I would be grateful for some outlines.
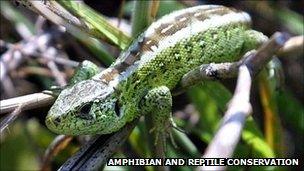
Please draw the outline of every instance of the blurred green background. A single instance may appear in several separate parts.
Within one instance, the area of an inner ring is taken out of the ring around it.
[[[238,158],[267,157],[292,158],[298,158],[303,162],[304,146],[304,110],[303,106],[304,88],[303,51],[297,51],[271,62],[265,71],[255,78],[251,94],[251,101],[253,108],[252,117],[248,119],[234,156]],[[1,56],[0,60],[4,61],[6,56],[26,47],[30,48],[34,45],[20,46],[21,43],[34,42],[29,38],[45,34],[50,36],[49,45],[57,50],[61,57],[67,60],[80,62],[85,59],[90,60],[102,67],[107,67],[113,62],[125,45],[115,43],[116,39],[128,42],[133,38],[116,36],[113,30],[113,39],[100,37],[88,38],[83,32],[61,32],[53,22],[43,21],[38,15],[19,3],[8,1],[1,1],[0,39],[1,43]],[[1,134],[0,161],[0,170],[56,170],[90,138],[86,136],[75,138],[52,158],[51,162],[45,165],[43,157],[47,148],[56,136],[45,127],[44,119],[50,106],[22,112]],[[168,157],[199,157],[211,140],[227,107],[227,102],[231,99],[235,84],[235,79],[218,81],[207,81],[190,89],[186,93],[174,97],[173,115],[179,126],[187,132],[192,144],[182,144],[186,146],[194,145],[193,151],[180,148],[175,148],[169,145]],[[252,18],[252,27],[270,37],[276,31],[286,32],[292,36],[303,35],[303,1],[205,1],[185,0],[171,1],[160,1],[156,19],[175,10],[202,4],[220,4],[248,12]],[[6,64],[9,69],[6,74],[6,78],[1,80],[1,100],[42,91],[48,89],[52,86],[63,84],[52,71],[47,60],[43,56],[44,52],[41,50],[31,54],[21,52],[20,59],[14,59]],[[114,0],[110,1],[85,1],[86,4],[112,22],[116,29],[122,31],[131,37],[131,21],[135,20],[131,14],[134,9],[133,1]],[[146,136],[142,131],[145,122],[140,122],[138,127],[134,129],[128,141],[115,155],[120,156],[149,157],[150,153],[147,147],[147,142],[141,138]],[[66,81],[70,78],[75,67],[74,63],[70,65],[56,62],[56,67],[62,79]],[[289,168],[279,167],[230,167],[229,170],[302,170],[303,166]],[[97,22],[92,24],[92,27],[107,27]],[[174,168],[185,171],[195,169],[190,167]],[[1,114],[2,122],[9,114]],[[153,168],[145,167],[139,169],[153,170]],[[133,167],[117,168],[133,170]],[[98,19],[92,14],[92,19]]]

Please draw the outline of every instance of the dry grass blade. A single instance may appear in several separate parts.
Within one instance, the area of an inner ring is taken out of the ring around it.
[[[0,101],[0,114],[4,114],[10,112],[14,110],[22,104],[22,110],[25,110],[32,109],[44,106],[49,105],[54,101],[54,97],[50,95],[43,93],[35,93],[29,95],[21,96],[9,99],[3,100]]]
[[[0,134],[2,135],[4,130],[20,115],[21,114],[23,105],[22,104],[20,105],[16,108],[15,108],[13,112],[7,116],[1,121],[0,128]]]

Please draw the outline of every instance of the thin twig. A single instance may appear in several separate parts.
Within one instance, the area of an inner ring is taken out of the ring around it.
[[[6,97],[15,97],[16,95],[16,90],[12,80],[10,77],[6,77],[2,80],[1,81],[1,85],[2,83],[4,93],[2,94],[5,94]]]
[[[76,67],[79,65],[79,62],[74,61],[69,59],[67,59],[67,55],[66,54],[59,51],[56,52],[59,53],[55,56],[51,56],[47,54],[42,53],[34,51],[27,51],[23,48],[20,48],[22,54],[29,56],[38,57],[43,57],[45,59],[53,61],[57,63],[65,66]]]
[[[67,85],[67,82],[63,73],[60,72],[57,66],[54,61],[49,61],[47,64],[48,68],[50,69],[53,74],[53,76],[58,84],[59,85],[62,87]]]
[[[47,65],[49,69],[50,69],[53,74],[53,76],[55,79],[58,85],[63,86],[65,86],[67,83],[66,79],[65,81],[65,76],[60,72],[55,62],[50,60],[48,62],[47,60]],[[56,56],[58,54],[55,48],[53,47],[49,47],[41,46],[40,45],[39,50],[43,52],[49,56]],[[45,55],[41,56],[44,57],[44,56]]]
[[[257,50],[256,54],[250,54],[249,57],[246,58],[243,63],[244,64],[248,67],[249,70],[251,75],[253,76],[257,74],[273,57],[280,49],[280,48],[284,46],[285,42],[288,40],[288,36],[283,34],[279,32],[277,32],[273,34],[269,40],[265,43]]]
[[[302,54],[303,56],[304,48],[303,50],[304,44],[304,36],[303,35],[299,36],[291,37],[284,45],[279,51],[277,55],[280,57],[285,57],[294,56]]]
[[[52,77],[52,74],[49,69],[47,69],[44,67],[27,66],[23,67],[21,67],[17,73],[17,74],[19,78],[25,77],[32,74],[37,75],[45,76],[50,77]]]
[[[66,55],[62,52],[54,48],[53,51],[52,49],[54,55],[46,54],[47,53],[42,53],[38,50],[42,47],[46,46],[51,40],[54,33],[54,31],[52,35],[49,32],[42,34],[34,36],[27,40],[16,44],[11,46],[11,48],[1,55],[0,62],[0,80],[3,81],[9,71],[16,69],[23,61],[24,60],[23,55],[28,56],[41,56],[46,59],[61,64],[74,67],[78,66],[78,62],[75,62],[67,59]],[[56,34],[60,34],[62,33],[58,33]]]
[[[4,118],[1,122],[0,127],[0,134],[2,135],[3,132],[9,125],[11,123],[15,120],[22,111],[23,104],[21,104],[16,108],[15,108],[13,112],[9,115]]]
[[[173,94],[176,95],[180,94],[189,87],[194,85],[204,80],[214,80],[226,78],[233,78],[237,76],[237,72],[239,65],[243,62],[230,62],[232,63],[226,62],[228,63],[216,63],[204,64],[192,70],[186,74],[184,75],[176,89],[175,89]]]
[[[21,104],[25,104],[22,106],[22,110],[25,110],[32,109],[44,106],[49,105],[54,101],[54,97],[50,95],[42,93],[35,93],[29,95],[21,96],[0,101],[0,114],[2,114],[10,112],[16,109]]]
[[[246,66],[241,66],[239,70],[239,75],[235,92],[233,97],[229,103],[228,109],[225,114],[220,127],[213,139],[209,145],[203,157],[204,158],[227,158],[231,157],[238,142],[240,138],[245,121],[246,117],[251,113],[251,106],[249,102],[249,96],[251,84],[251,78],[249,70]],[[224,170],[226,166],[202,166],[197,169],[200,170]]]
[[[66,9],[61,6],[56,2],[51,2],[45,3],[42,1],[33,1],[15,0],[20,3],[21,3],[28,8],[33,11],[59,25],[65,26],[68,29],[74,29],[78,28],[86,32],[90,32],[89,28],[80,20],[76,17],[69,13]]]
[[[22,3],[28,8],[58,25],[64,26],[68,31],[73,32],[80,33],[84,33],[95,38],[110,40],[109,44],[110,43],[118,44],[120,48],[124,49],[128,45],[130,40],[128,36],[108,23],[104,18],[97,14],[94,11],[84,4],[79,2],[69,2],[61,1],[45,0],[45,3],[41,1],[28,1],[24,2],[24,0],[16,0]],[[94,23],[97,17],[98,22],[102,23],[106,26],[101,29],[98,27],[94,27]],[[91,21],[89,15],[92,16],[94,15],[95,19]],[[69,11],[72,11],[72,13],[78,13],[75,15],[71,14]],[[116,39],[119,35],[120,39]],[[67,8],[70,8],[68,12]]]
[[[12,48],[8,50],[3,54],[1,55],[0,62],[0,77],[1,83],[6,77],[7,73],[11,70],[13,70],[21,64],[23,60],[21,53],[14,48]]]

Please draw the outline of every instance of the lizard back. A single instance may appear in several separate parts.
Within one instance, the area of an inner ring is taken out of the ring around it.
[[[131,45],[116,61],[109,69],[109,75],[103,73],[104,79],[106,75],[110,86],[116,87],[119,98],[120,106],[124,106],[124,113],[132,113],[130,120],[134,118],[133,114],[138,112],[133,110],[138,109],[138,105],[141,98],[152,88],[159,86],[166,86],[170,89],[174,88],[182,76],[194,68],[204,63],[221,62],[225,59],[225,62],[237,61],[246,50],[243,45],[244,41],[244,33],[249,28],[250,20],[249,14],[225,7],[214,5],[208,6],[199,6],[178,11],[165,16],[153,24],[142,34]]]

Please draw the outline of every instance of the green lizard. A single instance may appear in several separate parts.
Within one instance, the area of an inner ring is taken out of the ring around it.
[[[155,133],[156,139],[159,137],[164,139],[170,131],[171,126],[174,126],[171,114],[172,100],[170,91],[177,85],[182,76],[194,68],[202,64],[228,62],[237,61],[248,51],[256,48],[268,38],[260,33],[249,28],[250,22],[250,18],[247,13],[226,7],[214,5],[205,5],[185,9],[177,11],[163,17],[159,20],[155,22],[131,44],[109,68],[99,73],[97,67],[88,62],[83,62],[83,68],[87,68],[87,72],[83,74],[82,70],[77,71],[70,86],[63,90],[51,108],[46,118],[46,124],[49,129],[60,134],[76,135],[85,134],[107,134],[117,131],[127,123],[143,115],[151,115]]]

